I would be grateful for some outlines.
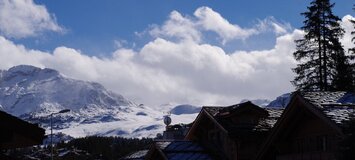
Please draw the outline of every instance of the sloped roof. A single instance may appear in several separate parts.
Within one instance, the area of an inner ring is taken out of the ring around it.
[[[255,129],[258,130],[269,130],[274,126],[277,121],[281,116],[284,110],[283,108],[262,108],[264,109],[268,112],[269,116],[267,118],[260,120],[258,125],[257,125]]]
[[[233,131],[236,126],[230,122],[218,117],[223,113],[228,111],[229,112],[237,111],[239,108],[244,107],[246,108],[251,106],[256,107],[260,110],[261,110],[267,113],[267,116],[259,120],[258,124],[255,126],[254,130],[259,131],[267,131],[273,127],[277,120],[281,115],[284,109],[282,108],[262,108],[253,104],[251,102],[247,102],[238,104],[235,105],[222,107],[222,106],[214,106],[203,107],[203,111],[204,110],[208,113],[219,123],[228,131],[234,132]]]
[[[122,160],[144,160],[146,155],[148,151],[149,150],[142,150],[135,152],[121,159]]]
[[[355,114],[355,94],[350,92],[345,92],[340,91],[336,92],[300,92],[301,96],[321,111],[330,119],[334,122],[339,125],[343,125],[343,122],[348,121],[351,117],[352,114]]]
[[[294,110],[300,107],[299,105],[303,105],[322,119],[330,125],[335,127],[338,131],[342,128],[342,124],[346,121],[348,121],[351,115],[355,113],[355,94],[350,92],[337,91],[333,92],[303,92],[297,91],[292,94],[292,99],[290,104],[286,107],[285,112],[279,120],[274,128],[269,135],[267,139],[258,153],[256,159],[264,159],[266,154],[271,148],[273,142],[279,137],[278,135],[283,131],[283,127],[288,126],[287,121],[294,117],[290,116],[298,110]],[[302,103],[296,103],[300,101]]]
[[[202,147],[196,143],[191,141],[156,141],[155,144],[156,148],[162,151],[169,160],[212,160],[212,159]]]

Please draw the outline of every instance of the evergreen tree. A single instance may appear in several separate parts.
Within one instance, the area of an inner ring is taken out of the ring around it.
[[[334,7],[334,3],[330,4],[329,0],[315,0],[310,3],[307,11],[302,14],[306,19],[302,28],[305,32],[303,39],[296,40],[296,51],[294,54],[295,59],[300,62],[293,70],[297,75],[292,83],[300,90],[315,91],[342,90],[348,90],[350,82],[352,84],[352,74],[349,75],[348,71],[352,69],[349,63],[349,58],[346,54],[339,40],[343,36],[344,31],[338,22],[341,19],[333,14],[332,9]]]

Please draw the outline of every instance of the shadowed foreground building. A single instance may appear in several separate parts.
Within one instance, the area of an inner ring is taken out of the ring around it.
[[[202,109],[183,140],[165,139],[157,140],[150,148],[147,154],[141,159],[158,159],[167,160],[173,159],[188,160],[231,159],[251,159],[250,157],[254,156],[256,151],[265,139],[269,131],[274,125],[284,109],[262,108],[249,102],[239,104],[225,107],[221,106],[209,107],[203,107]],[[124,159],[130,159],[129,156]]]
[[[294,92],[290,101],[286,109],[268,108],[262,108],[251,103],[247,102],[225,107],[220,106],[208,107],[203,107],[185,137],[184,141],[178,140],[164,140],[156,141],[145,155],[140,158],[145,159],[160,159],[164,160],[177,159],[184,160],[205,159],[248,160],[317,160],[346,159],[344,149],[349,151],[349,146],[343,146],[343,142],[346,140],[348,144],[355,145],[355,138],[348,140],[349,135],[355,135],[353,131],[349,133],[349,128],[354,128],[355,120],[351,118],[355,115],[355,94],[347,92]],[[198,146],[198,151],[188,147],[189,145]],[[206,155],[194,157],[195,152],[192,151],[196,151],[196,155]],[[175,155],[181,155],[176,159]]]
[[[190,130],[186,136],[185,139],[197,142],[204,146],[218,159],[239,159],[243,160],[252,159],[264,141],[270,130],[282,113],[283,109],[266,108],[262,108],[249,102],[244,103],[238,104],[226,107],[203,107]]]
[[[288,106],[263,145],[257,157],[258,160],[276,159],[279,160],[319,160],[342,159],[342,148],[340,145],[343,140],[348,137],[344,131],[350,126],[347,125],[355,111],[355,94],[344,92],[295,92]],[[349,143],[355,144],[355,141]]]
[[[45,137],[45,130],[39,127],[38,125],[27,122],[16,117],[6,113],[7,112],[0,111],[0,129],[1,127],[0,136],[0,150],[8,149],[21,148],[35,145],[42,144],[43,140]],[[5,156],[0,153],[0,159],[5,159]]]

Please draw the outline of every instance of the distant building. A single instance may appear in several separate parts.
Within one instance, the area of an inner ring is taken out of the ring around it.
[[[166,130],[164,131],[162,136],[161,139],[170,140],[183,140],[185,137],[187,133],[192,125],[192,123],[190,124],[182,124],[168,125],[166,126]]]

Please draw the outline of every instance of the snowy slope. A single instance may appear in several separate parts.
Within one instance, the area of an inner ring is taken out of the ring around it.
[[[241,103],[245,103],[243,102],[251,101],[252,103],[261,107],[263,107],[267,106],[270,102],[270,100],[266,99],[256,99],[252,100],[244,99],[239,102]]]
[[[286,93],[282,95],[277,97],[277,98],[269,103],[266,107],[273,108],[285,108],[288,104],[291,98],[291,93]]]
[[[199,113],[202,107],[199,107],[187,104],[183,104],[185,105],[178,105],[171,109],[170,112],[172,114],[177,115],[188,114],[192,114]]]
[[[0,109],[19,117],[39,124],[48,130],[50,125],[50,114],[55,113],[63,109],[69,109],[72,111],[68,113],[54,115],[53,120],[55,132],[62,132],[70,135],[74,137],[80,137],[88,135],[117,136],[137,137],[150,136],[154,136],[163,130],[164,126],[162,120],[164,113],[152,109],[143,105],[137,105],[129,101],[122,96],[107,90],[101,85],[97,83],[82,81],[69,78],[52,69],[43,69],[26,65],[14,66],[8,70],[0,70]],[[193,115],[185,116],[181,116],[173,117],[181,123],[185,121],[189,123],[194,119]]]

